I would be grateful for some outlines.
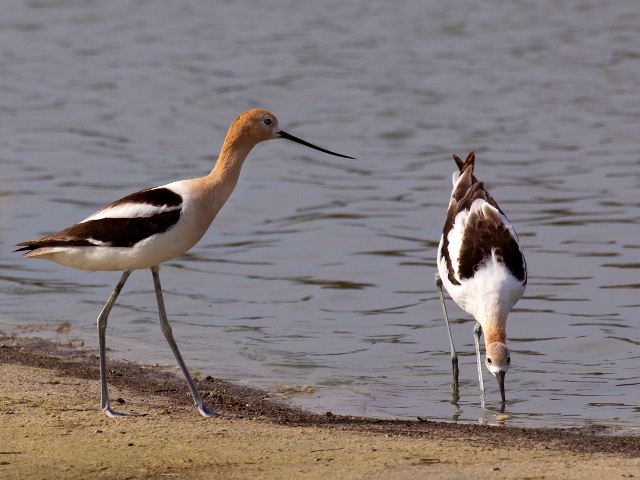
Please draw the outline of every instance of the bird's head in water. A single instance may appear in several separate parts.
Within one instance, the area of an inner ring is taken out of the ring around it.
[[[503,404],[505,401],[505,388],[504,386],[505,376],[510,366],[510,353],[508,348],[505,343],[499,342],[491,342],[486,349],[486,358],[485,363],[487,368],[497,379],[500,389]]]

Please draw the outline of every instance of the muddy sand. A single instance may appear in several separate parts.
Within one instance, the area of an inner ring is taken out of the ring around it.
[[[384,420],[311,413],[288,406],[263,391],[242,387],[208,377],[197,382],[210,407],[226,415],[217,419],[202,419],[192,405],[183,379],[158,367],[110,361],[110,385],[114,408],[148,416],[111,419],[99,412],[98,360],[94,352],[34,338],[0,335],[0,479],[104,479],[165,478],[203,479],[292,478],[386,479],[445,478],[545,479],[560,478],[591,479],[640,478],[640,437],[603,436],[602,429],[534,429],[419,421]]]

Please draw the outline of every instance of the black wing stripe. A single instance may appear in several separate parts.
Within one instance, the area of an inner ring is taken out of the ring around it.
[[[46,247],[67,246],[65,247],[81,246],[79,247],[92,246],[96,246],[90,242],[86,240],[76,240],[72,239],[64,240],[49,240],[42,239],[36,240],[22,242],[16,245],[22,247],[15,250],[13,252],[32,251],[39,248]]]
[[[165,206],[170,207],[176,207],[182,205],[182,197],[177,193],[167,188],[164,187],[160,188],[153,188],[144,190],[131,194],[113,202],[106,206],[105,209],[114,207],[129,203],[132,204],[138,203],[151,205],[159,207]]]
[[[18,251],[33,250],[45,247],[70,246],[98,246],[90,240],[104,242],[104,246],[117,247],[132,247],[137,243],[153,235],[165,232],[175,225],[180,217],[180,210],[174,210],[147,217],[135,218],[106,218],[86,221],[72,226],[66,229],[38,240],[34,240],[17,244],[21,247]]]

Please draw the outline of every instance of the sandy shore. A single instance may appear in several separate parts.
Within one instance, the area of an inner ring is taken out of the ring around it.
[[[99,410],[97,359],[93,353],[40,340],[0,335],[0,479],[98,478],[103,479],[164,478],[206,479],[211,478],[310,478],[371,479],[456,478],[460,477],[537,479],[565,478],[586,479],[640,478],[640,438],[602,436],[595,430],[545,430],[427,422],[387,421],[360,418],[318,415],[292,408],[271,399],[267,393],[208,378],[199,382],[210,406],[229,416],[225,418],[202,419],[191,405],[186,387],[180,379],[157,368],[112,361],[111,394],[119,410],[149,414],[140,418],[108,419]]]

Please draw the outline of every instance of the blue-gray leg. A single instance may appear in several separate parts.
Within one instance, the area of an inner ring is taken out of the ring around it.
[[[452,386],[453,392],[454,402],[457,402],[459,395],[459,376],[458,357],[454,345],[447,312],[443,294],[443,284],[439,274],[435,273],[435,281],[439,298],[442,308],[450,343],[451,355],[452,370],[453,382]]]
[[[476,322],[474,329],[474,336],[476,353],[478,374],[482,405],[484,408],[484,389],[482,369],[482,365],[480,349],[480,338],[482,334],[482,328],[480,324]]]
[[[100,314],[97,320],[97,326],[99,337],[99,360],[100,370],[101,392],[101,408],[104,413],[110,417],[139,416],[139,414],[131,414],[115,412],[110,406],[107,382],[106,355],[106,330],[108,317],[113,306],[130,274],[132,271],[124,271],[119,281]]]
[[[205,417],[217,417],[221,415],[208,409],[204,402],[195,385],[184,362],[173,336],[171,327],[167,319],[166,312],[164,304],[159,275],[159,267],[155,266],[151,268],[155,289],[159,313],[161,329],[180,367],[185,378],[194,401],[201,415]]]

